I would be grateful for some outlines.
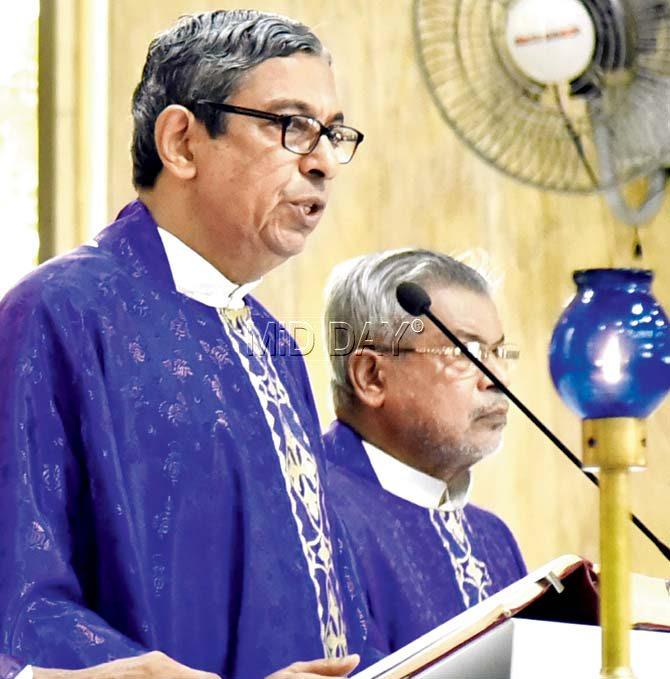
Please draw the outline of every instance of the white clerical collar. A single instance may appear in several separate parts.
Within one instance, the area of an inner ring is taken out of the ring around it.
[[[454,477],[448,484],[408,465],[364,440],[363,445],[375,473],[380,483],[385,490],[411,503],[431,509],[437,509],[441,511],[450,511],[463,508],[468,502],[471,484],[471,473],[469,469]]]
[[[232,282],[200,255],[171,233],[158,226],[158,232],[162,241],[177,291],[208,306],[217,308],[240,309],[244,306],[243,297],[260,283],[260,279],[241,285]]]

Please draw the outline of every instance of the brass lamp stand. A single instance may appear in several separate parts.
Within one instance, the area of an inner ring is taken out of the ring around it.
[[[601,679],[634,679],[630,661],[631,604],[630,545],[630,471],[644,469],[646,465],[645,454],[646,441],[645,420],[628,417],[622,418],[583,419],[583,434],[584,468],[590,471],[598,471],[600,484],[600,620],[602,632],[602,660]]]

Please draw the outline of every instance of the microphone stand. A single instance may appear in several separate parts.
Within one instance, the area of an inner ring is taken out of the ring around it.
[[[462,341],[452,333],[430,309],[429,301],[421,307],[420,312],[428,317],[437,328],[473,363],[487,376],[504,395],[522,411],[526,416],[595,486],[599,487],[599,481],[595,475],[584,470],[582,464],[577,456],[527,407],[502,383],[494,373],[470,352]],[[661,541],[635,514],[631,514],[632,522],[657,548],[666,559],[670,562],[670,548]]]

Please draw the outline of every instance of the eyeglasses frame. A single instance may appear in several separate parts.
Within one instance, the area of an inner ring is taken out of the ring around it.
[[[401,353],[413,353],[425,355],[438,355],[456,358],[467,355],[457,346],[429,347],[397,347],[373,346],[363,347],[381,353],[390,353],[397,356]],[[470,353],[475,354],[468,345],[477,344],[481,347],[481,360],[486,361],[492,355],[499,359],[512,360],[518,359],[520,355],[520,350],[516,345],[509,343],[501,344],[494,347],[486,346],[481,342],[474,340],[463,343]],[[496,352],[502,350],[505,352],[503,356],[499,356]]]
[[[322,136],[326,136],[333,145],[333,133],[330,128],[311,116],[303,114],[276,114],[255,109],[202,99],[195,102],[199,105],[208,105],[228,113],[232,113],[271,121],[280,124],[282,128],[281,142],[284,148],[290,152],[305,156],[313,152],[317,146]],[[288,148],[285,142],[286,132],[294,117],[307,118],[312,120],[319,125],[320,131],[309,150],[301,152]],[[337,123],[337,127],[349,129],[358,135],[350,158],[345,162],[337,162],[342,165],[348,164],[353,158],[358,147],[364,139],[364,134],[355,128]]]

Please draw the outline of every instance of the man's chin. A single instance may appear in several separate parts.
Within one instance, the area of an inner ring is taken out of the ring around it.
[[[482,447],[482,457],[489,457],[498,454],[503,447],[504,439],[503,432],[499,431],[496,436],[492,438],[492,440]]]
[[[476,441],[471,443],[469,447],[470,452],[473,459],[473,464],[484,459],[497,454],[503,448],[503,434],[501,430],[497,432],[488,432],[488,436],[480,436]]]
[[[267,244],[277,256],[286,259],[302,253],[305,248],[309,236],[312,232],[302,229],[288,229],[278,234],[272,243]]]

